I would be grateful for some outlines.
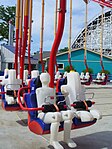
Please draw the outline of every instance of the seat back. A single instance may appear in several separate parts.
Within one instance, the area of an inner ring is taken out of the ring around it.
[[[25,100],[25,102],[28,108],[36,108],[39,106],[37,104],[36,91],[37,88],[42,87],[41,81],[40,80],[40,76],[38,76],[38,77],[30,79],[29,84],[28,82],[28,87],[30,87],[31,88],[29,93],[25,94],[24,98]],[[31,118],[36,118],[38,114],[38,112],[36,111],[30,111],[29,113]]]
[[[36,93],[36,89],[43,86],[42,85],[42,84],[40,80],[40,76],[36,77],[38,78],[33,78],[30,80],[28,85],[31,89],[30,93],[31,92],[32,93]]]
[[[9,71],[9,75],[5,82],[5,89],[8,90],[19,90],[20,88],[21,83],[22,85],[22,80],[20,79],[16,79],[16,70],[12,69],[10,70]]]
[[[37,102],[36,97],[36,93],[26,93],[24,96],[25,103],[28,108],[37,108]],[[38,112],[36,111],[31,111],[29,112],[30,118],[35,119],[33,118],[37,118]]]
[[[98,73],[96,79],[102,79],[101,75],[102,74]]]
[[[64,86],[64,84],[61,88],[61,89],[64,88],[62,89],[66,88],[64,89],[69,93],[68,98],[69,96],[70,104],[71,104],[75,101],[80,100],[84,100],[85,98],[85,94],[83,88],[81,84],[80,77],[78,72],[71,72],[67,74],[67,85]]]

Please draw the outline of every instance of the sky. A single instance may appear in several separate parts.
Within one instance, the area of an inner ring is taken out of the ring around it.
[[[44,31],[43,50],[46,51],[50,51],[53,43],[54,37],[54,18],[55,4],[55,0],[45,0],[45,22]],[[32,40],[33,42],[31,44],[31,53],[35,53],[33,52],[39,51],[40,43],[40,33],[41,15],[41,0],[33,0],[33,16],[32,35]],[[73,0],[73,12],[72,31],[72,43],[76,37],[84,27],[85,11],[85,4],[83,0]],[[63,36],[59,49],[63,48],[68,46],[68,42],[69,24],[69,6],[70,0],[67,0],[67,9],[65,21],[65,26]],[[95,16],[101,12],[101,7],[96,3],[91,1],[89,4],[88,11],[88,22],[94,18]],[[17,5],[16,4],[16,0],[0,0],[0,5],[11,6]]]

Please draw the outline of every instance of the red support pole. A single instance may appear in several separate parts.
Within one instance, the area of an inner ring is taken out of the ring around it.
[[[29,5],[30,9],[30,13],[28,14],[30,14],[29,21],[29,28],[28,32],[29,30],[28,35],[28,73],[30,76],[31,72],[31,62],[30,58],[31,44],[31,38],[32,24],[32,10],[33,0],[30,0],[30,7]]]
[[[19,21],[20,25],[19,29],[20,27],[19,38],[19,62],[21,58],[21,53],[22,45],[22,41],[23,33],[22,35],[23,28],[22,30],[23,20],[23,1],[25,0],[21,0],[20,14],[20,23]]]
[[[17,0],[16,13],[16,40],[15,53],[15,57],[14,68],[16,71],[16,78],[18,74],[18,48],[19,34],[19,19],[20,5],[20,0]]]
[[[24,31],[23,44],[21,54],[20,68],[20,80],[21,78],[23,82],[23,78],[24,66],[24,61],[25,55],[27,44],[27,40],[28,26],[28,14],[29,10],[28,12],[29,8],[29,0],[25,0],[25,5],[24,10],[25,8],[24,13]]]
[[[60,0],[60,9],[59,13],[58,22],[57,33],[52,47],[50,55],[49,67],[49,71],[50,77],[51,77],[49,86],[53,88],[54,86],[54,70],[56,58],[56,54],[60,43],[62,38],[64,28],[65,20],[66,6],[66,0]]]

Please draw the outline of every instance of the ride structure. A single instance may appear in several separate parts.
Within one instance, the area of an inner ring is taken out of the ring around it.
[[[33,0],[30,0],[29,5],[30,9],[29,7],[29,13],[30,13],[29,17],[29,21],[28,34],[28,75],[31,75],[31,63],[30,58],[31,44],[31,37],[32,25],[32,21],[33,23],[32,18],[32,10]]]
[[[101,20],[101,24],[100,39],[100,63],[102,70],[102,77],[99,72],[97,75],[97,76],[96,80],[93,80],[94,83],[101,85],[106,85],[107,84],[108,76],[104,73],[105,71],[103,63],[103,53],[102,55],[103,47],[103,31],[104,17],[104,6],[105,0],[103,0],[103,4],[101,5],[102,11]],[[112,9],[112,4],[111,4],[107,7],[111,7]]]
[[[44,26],[44,7],[45,3],[44,0],[42,0],[42,11],[41,9],[42,13],[41,11],[42,18],[41,16],[42,20],[41,18],[41,24],[40,37],[40,60],[42,68],[42,72],[44,72],[44,68],[43,55],[43,40]]]
[[[69,24],[69,33],[68,46],[68,61],[70,66],[70,70],[73,70],[73,68],[71,60],[71,41],[72,27],[72,0],[70,0],[70,15],[69,19],[70,17]]]
[[[85,33],[84,38],[84,63],[86,68],[86,72],[85,77],[83,73],[83,78],[82,76],[80,77],[81,81],[81,84],[84,85],[90,85],[92,81],[92,77],[90,73],[89,75],[89,71],[87,61],[87,27],[88,13],[88,0],[84,0],[86,6],[85,17],[85,31],[84,35]]]
[[[23,42],[21,54],[20,68],[20,78],[22,81],[23,84],[23,80],[24,66],[24,61],[26,49],[27,43],[27,39],[28,27],[28,23],[29,9],[29,1],[27,0],[25,0],[24,7],[24,33]]]
[[[56,57],[56,54],[61,40],[63,33],[65,19],[66,5],[66,1],[62,0],[62,2],[60,2],[59,14],[58,19],[58,23],[56,36],[52,47],[50,55],[49,68],[49,73],[51,78],[50,83],[50,85],[49,86],[53,88],[54,86],[54,69]]]
[[[15,34],[16,38],[16,42],[15,53],[15,59],[14,68],[16,71],[16,77],[18,74],[18,54],[19,40],[19,23],[20,19],[19,18],[20,12],[20,8],[21,0],[17,0],[16,13],[16,36]]]
[[[54,41],[51,52],[49,66],[49,74],[47,73],[43,73],[40,75],[40,79],[39,81],[39,77],[31,79],[29,84],[28,87],[21,87],[18,93],[18,101],[20,106],[23,111],[28,111],[28,126],[31,131],[36,134],[41,134],[39,135],[50,133],[51,135],[50,140],[50,144],[54,146],[54,148],[63,149],[63,148],[59,143],[57,139],[58,131],[59,130],[60,131],[64,130],[64,139],[63,141],[67,143],[69,147],[73,147],[72,148],[76,147],[76,145],[70,138],[71,127],[72,125],[72,129],[80,128],[92,125],[97,121],[95,120],[100,118],[100,114],[96,111],[91,111],[89,114],[88,109],[88,107],[91,107],[93,103],[91,100],[89,105],[87,101],[82,102],[84,101],[79,102],[79,103],[84,106],[79,106],[77,104],[77,99],[76,97],[78,92],[81,93],[79,100],[83,100],[82,96],[82,92],[81,85],[78,73],[72,72],[68,74],[67,79],[69,80],[69,84],[67,84],[68,88],[69,88],[70,82],[70,78],[72,78],[71,80],[75,86],[75,90],[74,85],[70,87],[71,89],[69,90],[73,89],[72,95],[74,95],[74,102],[70,100],[71,94],[70,92],[70,97],[68,97],[69,91],[66,94],[64,86],[62,90],[63,94],[64,95],[60,95],[60,97],[64,97],[71,101],[70,106],[69,108],[72,107],[78,106],[79,108],[83,107],[81,111],[76,113],[78,117],[74,117],[74,113],[70,110],[68,110],[68,106],[67,104],[57,104],[61,102],[60,101],[56,102],[56,97],[54,87],[54,76],[55,62],[57,50],[61,40],[63,33],[65,17],[66,9],[66,0],[61,0],[59,4],[60,4],[60,11],[59,11],[57,32]],[[22,96],[25,103],[25,106],[22,105],[20,93],[27,89],[29,93],[24,93],[24,95]],[[79,86],[78,89],[76,84],[80,85]],[[44,118],[43,120],[43,116],[45,116]],[[61,118],[62,116],[62,120],[61,122]]]
[[[100,63],[102,70],[102,77],[99,77],[99,73],[98,76],[95,81],[94,79],[93,82],[97,84],[106,85],[108,78],[109,77],[105,74],[104,73],[103,57],[103,53],[102,55],[103,49],[103,27],[104,21],[103,23],[104,19],[104,6],[106,6],[110,8],[112,8],[112,5],[110,1],[106,2],[108,1],[102,0],[94,0],[96,1],[92,0],[95,2],[99,3],[102,9],[101,21],[101,25],[100,38]],[[84,51],[85,49],[84,57],[84,61],[86,68],[86,73],[88,69],[87,63],[86,52],[87,47],[86,49],[86,44],[87,28],[87,9],[88,1],[86,0],[84,0],[86,4],[86,10],[85,25],[85,29],[84,44]],[[82,84],[90,85],[90,84],[92,80],[91,74],[89,77],[88,72],[86,76],[85,74],[84,78],[82,74],[81,77],[81,82]],[[89,82],[86,80],[90,80]],[[99,78],[101,79],[98,79]],[[86,83],[87,81],[87,84]]]
[[[15,57],[15,69],[8,70],[8,78],[4,77],[1,83],[2,85],[1,93],[2,95],[2,106],[4,110],[9,111],[14,111],[21,110],[21,109],[18,103],[17,93],[20,87],[21,87],[25,84],[23,82],[24,64],[25,53],[26,49],[28,36],[28,27],[29,9],[29,1],[27,0],[24,1],[24,4],[22,0],[17,0],[16,15],[16,40]],[[24,36],[22,39],[22,16],[23,6],[24,8]],[[18,58],[20,53],[21,53],[20,62],[20,79],[17,78],[18,74]],[[21,37],[19,43],[19,36]],[[19,54],[18,50],[19,48],[20,52]],[[19,24],[19,20],[20,22],[20,27]],[[19,15],[21,16],[19,19]],[[20,11],[21,9],[21,13]],[[23,39],[23,43],[22,41]],[[31,3],[30,4],[31,6]]]

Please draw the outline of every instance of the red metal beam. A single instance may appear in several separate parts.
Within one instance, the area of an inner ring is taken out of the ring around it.
[[[18,74],[18,50],[19,36],[19,18],[20,6],[20,2],[22,1],[18,0],[17,0],[16,13],[16,36],[15,34],[16,38],[15,53],[15,57],[14,68],[16,71],[16,78]]]
[[[96,2],[102,6],[106,6],[107,7],[112,8],[112,3],[111,5],[112,1],[111,0],[107,1],[105,0],[92,0],[92,1]]]
[[[31,1],[28,3],[30,3],[29,8],[29,15],[30,13],[29,18],[29,24],[28,37],[28,74],[31,75],[31,62],[30,58],[31,44],[31,39],[32,25],[32,10],[33,4],[33,0],[29,0]]]
[[[23,77],[24,65],[24,61],[25,55],[27,44],[27,39],[28,27],[28,23],[29,9],[29,0],[25,0],[25,2],[24,6],[25,4],[24,9],[24,31],[23,44],[21,54],[20,68],[20,80],[21,78],[23,83]]]
[[[58,20],[58,24],[56,36],[51,50],[50,56],[49,67],[49,71],[50,77],[51,77],[49,86],[53,88],[54,86],[54,70],[56,58],[56,56],[58,49],[60,43],[62,38],[64,28],[65,20],[66,6],[66,0],[60,0],[60,7]]]

